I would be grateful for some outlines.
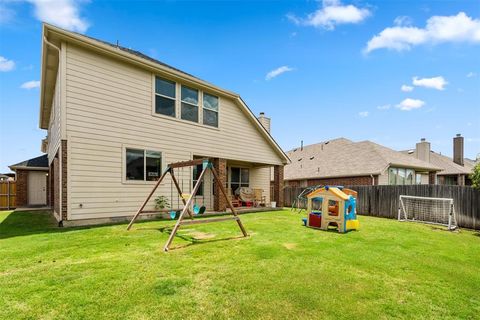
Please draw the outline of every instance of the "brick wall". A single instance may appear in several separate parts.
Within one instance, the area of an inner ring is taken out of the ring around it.
[[[436,173],[434,172],[430,172],[429,175],[429,184],[436,184]]]
[[[58,214],[60,215],[60,186],[59,182],[60,172],[59,163],[58,152],[57,154],[53,161],[53,177],[55,180],[53,181],[53,185],[52,189],[53,193],[52,198],[53,196],[53,203],[54,211]]]
[[[318,185],[346,185],[350,186],[359,185],[372,185],[372,177],[368,176],[359,176],[357,177],[345,177],[333,178],[317,179],[301,180],[289,181],[285,181],[285,186],[297,186],[304,187]],[[374,176],[374,181],[373,179],[374,184],[378,184],[378,176]]]
[[[68,220],[67,213],[67,194],[68,196],[67,186],[67,140],[62,140],[61,143],[61,186],[62,190],[61,205],[61,212],[62,220]]]
[[[277,207],[283,207],[284,203],[284,191],[283,193],[284,185],[284,166],[282,165],[278,165],[274,166],[274,171],[273,192],[273,199],[276,203]]]
[[[227,183],[227,163],[226,159],[215,158],[213,162],[214,168],[216,171],[223,186],[225,187]],[[220,185],[215,181],[214,198],[214,211],[225,211],[227,207],[227,202],[225,198],[222,194],[220,189]]]
[[[26,170],[17,169],[16,172],[16,180],[17,184],[16,188],[16,207],[22,207],[28,205],[28,171]]]

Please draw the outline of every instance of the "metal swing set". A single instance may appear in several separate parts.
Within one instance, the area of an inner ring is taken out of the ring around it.
[[[181,226],[187,225],[217,222],[232,220],[236,221],[244,237],[249,236],[227,195],[225,188],[220,180],[217,172],[213,166],[212,162],[208,158],[186,161],[173,163],[169,164],[155,184],[152,190],[134,216],[126,229],[129,231],[141,213],[150,213],[151,211],[144,210],[147,204],[168,173],[170,175],[178,195],[183,203],[183,207],[164,247],[164,251],[167,252],[176,234]],[[209,218],[195,219],[194,214],[203,213],[205,210],[204,203],[201,208],[195,205],[193,213],[190,208],[208,170],[213,174],[214,181],[218,184],[221,194],[225,199],[227,204],[231,211],[232,216],[227,217]],[[186,198],[175,175],[175,169],[197,166],[202,164],[202,170],[195,184],[191,193]],[[190,220],[185,220],[185,214],[188,214]]]

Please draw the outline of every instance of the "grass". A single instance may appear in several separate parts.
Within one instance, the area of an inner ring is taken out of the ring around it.
[[[410,318],[478,318],[480,311],[480,235],[472,231],[447,232],[435,227],[371,217],[360,217],[361,231],[344,234],[308,229],[300,225],[300,215],[285,211],[243,215],[242,219],[251,236],[247,238],[237,238],[241,233],[233,222],[197,225],[183,229],[174,242],[176,249],[164,254],[162,250],[168,234],[161,229],[172,222],[157,221],[138,223],[130,233],[125,231],[126,224],[86,228],[59,229],[46,212],[0,212],[0,319],[273,319],[368,318],[373,319]]]

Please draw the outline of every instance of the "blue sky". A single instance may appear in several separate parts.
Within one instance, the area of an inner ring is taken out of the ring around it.
[[[422,136],[432,143],[432,149],[448,155],[452,154],[452,138],[457,132],[465,136],[465,155],[473,159],[480,151],[480,1],[262,1],[213,1],[207,2],[165,1],[141,1],[0,0],[0,172],[9,171],[6,166],[40,154],[40,141],[47,133],[38,128],[41,36],[41,20],[94,37],[133,48],[217,85],[239,93],[255,113],[263,111],[272,118],[272,133],[285,151],[299,145],[301,140],[308,144],[342,136],[356,141],[368,139],[398,150],[412,148]]]

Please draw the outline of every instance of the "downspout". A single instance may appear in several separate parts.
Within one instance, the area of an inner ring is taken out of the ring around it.
[[[43,38],[44,42],[50,46],[56,49],[60,55],[60,50],[61,52],[60,48],[55,45],[47,40],[46,36],[44,34]]]
[[[375,185],[375,183],[373,174],[370,174],[370,176],[372,180],[372,185]]]

